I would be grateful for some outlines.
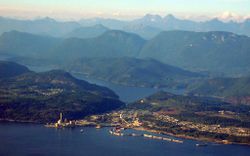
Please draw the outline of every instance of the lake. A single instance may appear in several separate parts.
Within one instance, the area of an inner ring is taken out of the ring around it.
[[[138,156],[209,156],[247,156],[250,152],[250,146],[232,145],[220,145],[211,143],[206,147],[196,147],[195,145],[198,141],[186,140],[184,138],[184,143],[180,144],[158,140],[153,140],[140,137],[133,137],[127,136],[121,137],[110,135],[107,128],[97,129],[89,127],[83,128],[83,133],[79,132],[81,128],[69,129],[57,129],[47,128],[42,125],[14,123],[0,123],[0,155],[3,156],[67,156]],[[144,132],[131,130],[132,131],[139,134]]]

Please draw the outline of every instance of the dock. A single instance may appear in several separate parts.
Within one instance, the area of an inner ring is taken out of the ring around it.
[[[151,139],[160,140],[171,142],[182,144],[184,142],[181,140],[173,139],[165,137],[157,136],[149,134],[137,134],[135,133],[125,134],[121,132],[125,129],[119,128],[113,128],[109,130],[109,133],[116,136],[125,136],[138,137],[142,137]]]

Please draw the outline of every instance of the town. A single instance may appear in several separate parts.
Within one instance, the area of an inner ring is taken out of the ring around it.
[[[63,115],[64,114],[60,113],[60,118],[56,123],[46,124],[45,127],[56,128],[73,128],[77,126],[82,127],[90,126],[95,127],[98,129],[104,127],[110,127],[109,133],[116,136],[128,136],[141,137],[160,140],[168,141],[178,143],[183,143],[182,140],[173,139],[168,137],[165,137],[143,133],[142,134],[130,133],[123,133],[128,129],[132,129],[139,130],[145,132],[152,132],[155,134],[168,134],[172,135],[173,134],[164,131],[161,129],[167,129],[167,127],[157,125],[156,123],[166,123],[171,124],[172,127],[178,127],[182,130],[194,130],[202,132],[221,134],[226,134],[234,136],[243,137],[250,137],[250,128],[230,127],[223,127],[220,125],[213,125],[197,123],[192,122],[188,121],[181,121],[175,118],[168,115],[164,114],[158,112],[150,113],[151,117],[155,120],[151,121],[141,119],[149,112],[132,111],[128,110],[119,110],[121,111],[116,111],[109,113],[98,115],[93,115],[89,116],[84,119],[80,120],[68,121],[67,119],[63,119]],[[226,140],[216,141],[216,142],[226,144],[230,144],[230,141]],[[173,135],[180,137],[193,139],[194,138],[184,136],[186,134]],[[212,141],[213,140],[205,139],[208,141]]]
[[[177,143],[183,143],[183,141],[167,137],[158,136],[149,134],[141,134],[131,133],[127,134],[123,133],[126,129],[137,129],[138,127],[138,131],[141,128],[142,124],[137,116],[137,113],[131,114],[130,114],[132,118],[132,120],[130,121],[126,121],[123,116],[123,111],[118,112],[120,113],[116,112],[103,115],[94,115],[90,116],[87,120],[81,120],[69,121],[66,119],[63,120],[63,115],[64,114],[60,113],[60,117],[58,121],[55,123],[46,124],[45,126],[49,128],[60,128],[58,129],[65,128],[73,128],[77,126],[94,126],[98,129],[102,127],[112,127],[109,131],[110,134],[116,136],[125,136],[142,137],[152,139],[162,140]],[[112,118],[110,123],[103,123],[102,120],[107,116],[105,115],[113,117]],[[128,118],[128,116],[125,117]]]

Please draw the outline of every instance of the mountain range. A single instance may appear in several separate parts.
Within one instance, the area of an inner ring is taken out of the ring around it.
[[[140,52],[139,57],[143,58],[147,58],[147,57],[156,59],[168,64],[195,71],[209,71],[214,73],[219,72],[230,75],[234,75],[249,74],[250,64],[249,60],[250,58],[250,38],[246,36],[238,35],[228,32],[222,32],[218,31],[214,32],[201,32],[179,31],[167,31],[161,33],[154,38],[150,40],[145,44]]]
[[[245,21],[241,22],[236,22],[232,21],[226,22],[221,21],[217,18],[212,19],[207,21],[199,22],[194,21],[185,19],[179,19],[174,16],[170,14],[164,17],[162,17],[158,15],[147,14],[142,18],[131,21],[129,25],[139,26],[137,25],[149,26],[157,28],[163,31],[174,30],[179,30],[194,31],[198,32],[217,31],[226,31],[250,36],[249,26],[250,28],[250,19],[246,19]]]
[[[92,38],[97,37],[101,35],[110,29],[100,24],[98,25],[97,25],[86,27],[81,27],[77,29],[75,29],[69,33],[64,36],[64,38],[81,38],[83,39],[88,38]]]
[[[19,31],[25,32],[42,35],[46,35],[58,37],[68,33],[80,27],[82,26],[79,23],[75,22],[63,22],[57,21],[54,19],[48,17],[44,18],[37,19],[33,20],[22,20],[14,19],[10,18],[0,17],[0,34],[2,34],[2,33],[14,30]]]
[[[110,29],[122,30],[123,31],[135,33],[141,36],[146,39],[151,39],[162,31],[177,30],[181,30],[201,32],[212,31],[226,31],[244,35],[250,35],[250,19],[246,19],[245,21],[241,22],[237,22],[233,21],[225,22],[221,21],[217,18],[205,21],[200,21],[200,22],[184,19],[180,19],[170,14],[163,17],[156,15],[148,14],[143,17],[133,20],[126,21],[122,20],[100,18],[82,19],[78,21],[66,21],[68,22],[57,21],[54,19],[48,17],[32,20],[21,20],[13,19],[2,17],[0,19],[0,34],[10,31],[14,30],[31,33],[43,35],[51,35],[55,37],[64,37],[62,36],[70,37],[77,32],[81,32],[82,27],[88,27],[83,31],[89,30],[90,32],[92,31],[90,27],[97,25],[102,25]],[[86,38],[89,33],[85,32],[86,36],[79,36]]]
[[[53,37],[38,35],[28,33],[24,33],[16,31],[10,31],[12,32],[3,33],[0,37],[0,51],[1,53],[5,53],[9,55],[20,56],[28,56],[36,58],[40,58],[46,56],[51,55],[50,50],[51,49],[55,46],[60,43],[61,39],[58,39]]]
[[[186,81],[203,77],[201,74],[196,73],[188,71],[172,66],[168,65],[152,59],[144,59],[146,60],[136,58],[126,57],[122,57],[120,58],[84,58],[75,60],[65,65],[63,68],[64,69],[72,73],[79,73],[83,74],[88,77],[99,79],[118,84],[122,84],[127,86],[152,87],[166,87],[170,88],[175,87],[184,87],[181,85],[185,85]]]
[[[122,57],[131,57],[144,59],[148,58],[152,58],[163,63],[193,71],[212,73],[216,75],[233,76],[240,76],[249,75],[250,71],[250,38],[243,35],[238,35],[233,33],[217,31],[207,32],[175,31],[168,31],[162,32],[151,40],[145,40],[136,34],[124,32],[119,30],[109,30],[97,37],[85,39],[75,38],[57,38],[14,31],[8,32],[0,36],[0,53],[14,56],[44,59],[49,59],[57,62],[66,63],[80,58],[101,57],[107,58]]]
[[[140,50],[146,41],[137,35],[117,30],[111,30],[106,32],[100,36],[95,38],[84,39],[76,38],[67,38],[67,39],[36,35],[32,34],[14,31],[8,32],[0,36],[0,52],[16,56],[23,56],[37,58],[50,58],[55,59],[70,60],[75,59],[81,57],[118,57],[127,56],[134,57],[139,55]]]

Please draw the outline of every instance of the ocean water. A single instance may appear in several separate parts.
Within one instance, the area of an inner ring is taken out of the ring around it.
[[[13,123],[0,123],[0,155],[3,156],[249,156],[250,150],[250,146],[234,145],[222,145],[210,143],[205,147],[196,147],[195,144],[200,142],[185,139],[183,144],[176,143],[159,140],[154,140],[141,137],[136,137],[126,136],[120,137],[109,134],[109,128],[96,129],[89,127],[69,129],[59,129],[47,128],[42,125]],[[140,131],[130,130],[126,133],[134,132],[139,134],[148,133]],[[82,134],[79,129],[84,129]]]

